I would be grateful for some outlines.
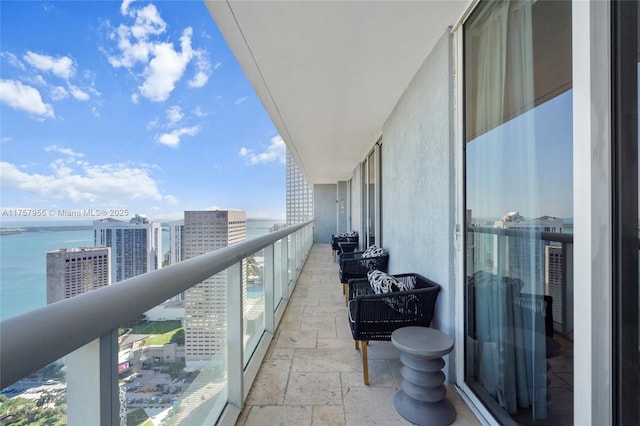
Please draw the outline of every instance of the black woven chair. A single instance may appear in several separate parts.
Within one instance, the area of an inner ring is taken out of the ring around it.
[[[331,239],[331,243],[333,254],[334,262],[336,259],[336,254],[340,252],[339,243],[355,243],[357,247],[359,241],[359,237],[357,231],[353,231],[345,234],[332,234]]]
[[[367,346],[369,340],[390,341],[392,332],[400,328],[408,326],[420,326],[429,327],[434,316],[437,297],[441,287],[434,282],[418,274],[406,274],[392,275],[402,281],[415,280],[414,290],[376,294],[370,285],[367,278],[349,280],[348,285],[349,307],[348,311],[350,328],[355,342],[355,348],[361,350],[363,364],[364,384],[369,384],[368,373]]]
[[[367,273],[371,270],[379,270],[387,273],[389,254],[385,252],[386,253],[373,257],[362,257],[365,252],[360,252],[342,253],[339,257],[339,277],[340,281],[343,285],[343,294],[345,294],[345,305],[348,301],[347,288],[348,279],[367,278]]]

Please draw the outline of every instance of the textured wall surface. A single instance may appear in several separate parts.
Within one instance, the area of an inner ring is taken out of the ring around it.
[[[417,272],[439,283],[443,287],[439,296],[436,317],[432,325],[454,337],[454,246],[453,235],[455,220],[455,175],[454,170],[452,64],[451,37],[448,29],[430,53],[385,123],[382,140],[382,224],[384,245],[390,252],[389,269],[391,273]]]

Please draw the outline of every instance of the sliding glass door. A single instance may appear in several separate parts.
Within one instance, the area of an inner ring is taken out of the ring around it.
[[[380,196],[381,198],[380,177],[381,162],[380,159],[380,144],[378,141],[368,155],[364,162],[364,186],[363,197],[365,207],[363,211],[364,215],[365,233],[365,248],[373,245],[377,245],[381,247],[380,233],[381,225],[381,207]]]
[[[559,1],[484,1],[479,4],[464,24],[465,198],[467,236],[465,302],[465,381],[502,424],[571,424],[573,420],[572,292],[573,208],[571,3]]]

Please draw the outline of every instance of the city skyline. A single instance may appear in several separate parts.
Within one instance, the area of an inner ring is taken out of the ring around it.
[[[203,2],[5,2],[0,4],[2,48],[0,52],[1,189],[3,211],[30,209],[45,211],[44,219],[59,220],[58,210],[128,210],[130,214],[144,213],[158,221],[179,220],[184,210],[235,209],[247,211],[248,217],[285,219],[285,145],[216,26]],[[0,217],[1,221],[30,220],[9,214]],[[46,28],[46,38],[31,28]]]

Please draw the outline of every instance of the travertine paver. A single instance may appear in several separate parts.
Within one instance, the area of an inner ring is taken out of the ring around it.
[[[309,255],[286,311],[279,325],[269,350],[250,392],[243,412],[239,418],[237,425],[282,425],[337,426],[376,425],[388,426],[409,424],[397,414],[393,406],[393,399],[401,379],[399,353],[390,342],[370,342],[368,352],[370,385],[363,385],[361,359],[351,336],[337,266],[333,260],[330,244],[316,244]],[[477,420],[452,389],[447,395],[459,413],[454,425],[478,425]]]

